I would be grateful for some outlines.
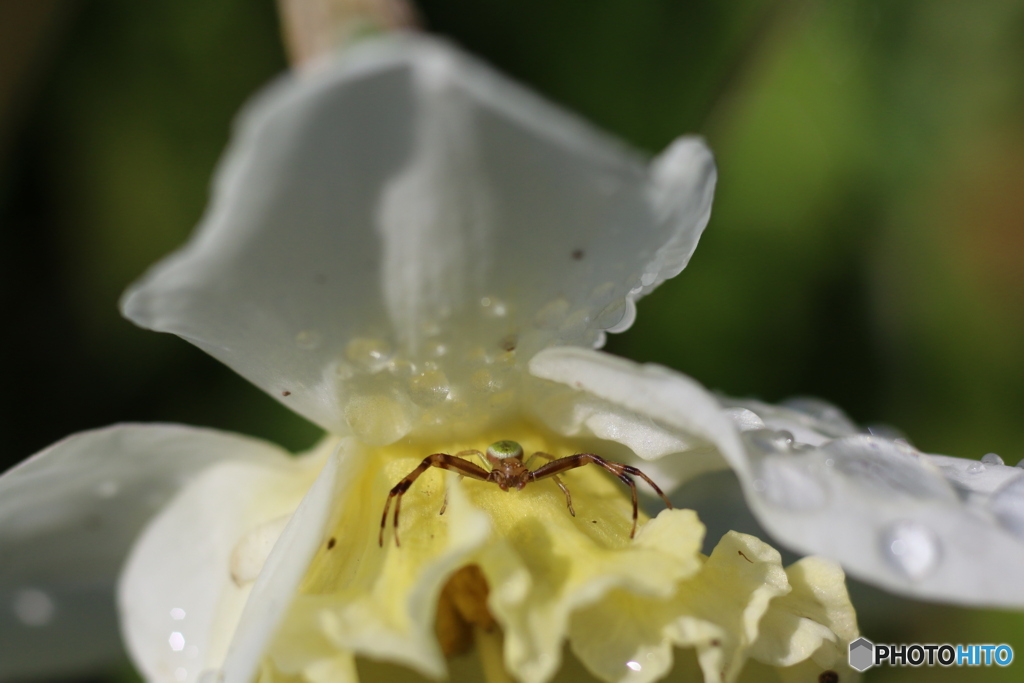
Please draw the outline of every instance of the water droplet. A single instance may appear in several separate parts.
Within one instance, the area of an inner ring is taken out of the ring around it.
[[[726,415],[733,420],[734,424],[742,431],[747,431],[759,429],[765,429],[765,423],[757,414],[750,410],[740,407],[729,408],[725,411]]]
[[[933,531],[925,525],[910,520],[891,524],[880,537],[881,552],[888,564],[912,580],[920,580],[929,575],[938,566],[941,556],[941,548],[939,540]]]
[[[174,676],[175,680],[180,681],[184,681],[188,678],[188,673],[186,669],[182,667],[177,667],[174,672]]]
[[[366,395],[356,394],[351,397],[345,406],[345,416],[350,427],[358,438],[368,445],[386,445],[394,442],[406,434],[412,426],[413,417],[409,411],[412,407],[408,400],[393,394],[372,394]]]
[[[316,330],[307,329],[297,333],[295,337],[295,343],[298,348],[302,350],[309,351],[315,350],[320,347],[322,340],[322,336]]]
[[[1016,467],[1020,468],[1024,468],[1024,458],[1023,458],[1017,463]]]
[[[886,424],[874,424],[866,426],[866,430],[870,435],[884,439],[892,440],[903,439],[909,441],[904,433],[897,428]]]
[[[976,461],[972,462],[966,466],[965,471],[970,474],[979,474],[985,471],[987,467],[982,462]]]
[[[557,329],[567,314],[570,306],[568,301],[564,297],[560,297],[551,301],[540,309],[534,317],[534,325],[541,329]]]
[[[496,392],[503,388],[504,383],[502,378],[499,374],[486,369],[480,369],[471,374],[470,381],[472,387],[479,392],[490,393]]]
[[[185,640],[184,636],[181,632],[175,631],[170,634],[168,642],[172,650],[176,652],[179,652],[185,648]]]
[[[346,345],[346,357],[356,366],[371,370],[380,369],[392,353],[391,346],[385,339],[375,338],[355,337]]]
[[[1019,476],[996,491],[989,501],[989,507],[1000,523],[1008,530],[1019,538],[1024,539],[1024,477]]]
[[[55,612],[55,604],[52,598],[44,591],[33,588],[26,588],[15,593],[13,603],[13,611],[20,622],[26,626],[37,627],[45,626],[51,621]]]
[[[642,670],[642,665],[636,661],[630,661],[626,663],[627,667],[632,670],[638,672]]]
[[[480,302],[484,315],[490,318],[501,318],[506,316],[508,312],[507,304],[495,297],[483,297]]]
[[[112,498],[116,496],[120,489],[118,482],[112,480],[108,480],[98,484],[95,490],[98,497],[106,499]]]
[[[448,353],[449,349],[448,345],[439,340],[430,340],[424,346],[424,350],[427,356],[433,358],[440,358],[444,356]]]
[[[448,397],[450,388],[447,378],[441,370],[428,370],[409,379],[409,395],[413,402],[424,407],[436,405],[442,402]]]
[[[769,429],[754,429],[743,432],[743,436],[747,443],[762,453],[779,453],[789,451],[794,441],[792,433],[786,430],[777,431]]]
[[[984,463],[988,465],[999,465],[1001,466],[1005,464],[1002,458],[998,454],[994,453],[987,453],[981,458],[980,462]]]
[[[827,458],[825,461],[826,466],[829,467],[834,467],[835,463],[835,460],[831,458]]]
[[[186,613],[184,609],[177,607],[170,609],[170,617],[174,620],[182,620],[186,618]]]
[[[565,319],[560,327],[560,332],[564,335],[576,335],[590,324],[592,318],[591,311],[586,308],[580,308],[573,312]]]

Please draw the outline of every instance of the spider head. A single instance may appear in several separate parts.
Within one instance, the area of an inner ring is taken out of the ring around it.
[[[523,455],[523,449],[521,445],[514,441],[508,440],[501,440],[490,445],[487,449],[485,456],[488,462],[493,466],[499,466],[505,461],[510,459],[521,460]]]

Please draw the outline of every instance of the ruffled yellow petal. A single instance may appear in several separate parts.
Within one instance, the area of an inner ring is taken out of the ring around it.
[[[587,671],[610,683],[648,683],[673,671],[675,647],[693,648],[706,682],[733,682],[751,655],[782,668],[813,657],[817,672],[856,629],[851,612],[838,594],[843,579],[831,564],[806,560],[785,572],[776,551],[755,538],[730,532],[708,558],[699,552],[705,530],[691,510],[667,510],[651,521],[643,517],[635,539],[630,539],[631,505],[622,484],[593,465],[563,473],[577,515],[568,512],[565,497],[553,480],[536,481],[520,491],[502,491],[497,485],[430,469],[414,482],[402,500],[397,547],[389,517],[383,547],[377,546],[380,517],[389,490],[432,453],[479,449],[500,438],[516,438],[528,453],[542,451],[558,457],[580,451],[574,445],[520,425],[472,443],[399,444],[369,451],[346,472],[350,494],[338,502],[333,524],[267,656],[263,683],[356,681],[355,657],[404,666],[432,679],[448,674],[446,655],[477,647],[476,670],[497,681],[506,672],[522,683],[546,683],[559,671],[566,642]],[[447,510],[438,515],[447,494]]]
[[[773,601],[762,622],[760,637],[751,650],[751,656],[760,661],[776,667],[785,667],[787,681],[817,681],[817,672],[830,669],[836,671],[843,682],[852,680],[858,675],[846,665],[848,645],[859,636],[855,612],[849,598],[842,569],[836,564],[823,558],[806,557],[785,570],[793,591]]]

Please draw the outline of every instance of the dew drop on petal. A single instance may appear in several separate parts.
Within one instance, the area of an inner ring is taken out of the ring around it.
[[[186,613],[184,609],[177,607],[170,609],[170,615],[173,620],[182,620],[186,617]]]
[[[1005,465],[1004,461],[998,454],[994,453],[987,453],[981,458],[980,462],[989,465]]]
[[[986,470],[986,466],[981,462],[976,461],[972,462],[966,466],[965,471],[970,474],[980,474]]]
[[[484,393],[493,393],[498,391],[503,388],[504,383],[499,373],[495,373],[488,369],[479,369],[472,374],[470,378],[471,386],[477,391]]]
[[[23,625],[34,627],[46,626],[52,619],[55,612],[55,604],[50,595],[43,591],[35,588],[28,588],[17,591],[14,596],[13,605],[14,614]]]
[[[407,433],[412,425],[413,417],[409,410],[413,407],[408,400],[395,395],[385,394],[356,394],[349,399],[345,408],[345,416],[349,426],[358,438],[369,445],[384,445],[392,443]]]
[[[503,301],[495,297],[490,296],[481,298],[480,303],[484,316],[491,318],[502,318],[506,316],[508,312],[508,307]]]
[[[926,526],[917,522],[904,521],[891,524],[880,536],[880,549],[884,558],[888,564],[909,579],[918,580],[925,578],[938,566],[941,554],[941,548],[939,540],[933,531]]]
[[[308,329],[297,333],[295,337],[295,344],[300,350],[309,351],[315,350],[320,347],[322,340],[320,333],[314,330]]]
[[[902,439],[906,439],[905,434],[897,428],[890,425],[882,424],[873,424],[866,427],[867,432],[871,435],[879,438],[891,440]]]
[[[791,432],[784,430],[777,431],[769,429],[752,429],[744,432],[743,436],[748,444],[760,452],[766,454],[780,453],[789,451],[793,443],[794,438]]]
[[[562,334],[573,336],[579,334],[582,330],[588,326],[592,318],[591,311],[587,308],[580,308],[570,314],[563,322],[559,329]]]
[[[442,371],[434,369],[425,371],[409,379],[409,397],[418,405],[426,407],[436,405],[444,401],[449,395],[450,387],[446,376]]]
[[[738,407],[730,408],[725,411],[726,416],[732,420],[736,427],[742,431],[748,431],[760,429],[765,429],[765,424],[761,418],[755,413],[749,409]]]
[[[372,370],[377,369],[390,357],[392,352],[391,347],[387,340],[377,338],[355,337],[346,346],[346,356],[349,361],[359,367]]]
[[[185,645],[185,640],[184,636],[181,632],[175,631],[170,634],[168,641],[170,648],[177,653],[184,649]]]
[[[636,661],[630,661],[626,663],[627,667],[632,670],[638,672],[642,670],[642,665]]]

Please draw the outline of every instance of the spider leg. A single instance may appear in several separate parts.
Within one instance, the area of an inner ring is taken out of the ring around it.
[[[575,512],[572,504],[571,495],[569,491],[560,478],[556,475],[552,475],[553,480],[561,490],[565,496],[568,509],[571,515],[575,518]],[[550,461],[554,461],[558,459],[548,453],[540,452],[535,452],[526,461],[525,465],[528,469],[531,462],[538,457],[544,458]]]
[[[633,509],[633,523],[630,538],[634,538],[638,514],[638,502],[635,484],[630,475],[640,477],[651,486],[654,491],[662,498],[668,508],[672,508],[671,503],[658,486],[646,475],[637,468],[622,464],[608,461],[594,454],[584,453],[557,459],[547,464],[530,473],[530,482],[554,476],[562,472],[589,464],[596,464],[614,475],[631,488],[631,493]]]
[[[472,449],[461,451],[456,453],[453,457],[463,457],[475,454],[480,458],[482,462],[486,462],[483,455],[479,450]],[[445,513],[448,503],[449,489],[446,487],[442,506],[439,512],[439,516]],[[459,475],[459,481],[461,482],[465,475]]]
[[[438,453],[428,456],[411,472],[391,489],[388,495],[382,516],[378,544],[383,547],[383,535],[389,510],[393,499],[395,499],[394,528],[396,546],[400,546],[398,531],[399,515],[402,497],[421,474],[431,467],[437,467],[442,469],[455,471],[464,476],[484,481],[488,479],[489,473],[476,465],[461,458],[451,455]]]

